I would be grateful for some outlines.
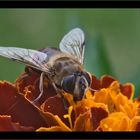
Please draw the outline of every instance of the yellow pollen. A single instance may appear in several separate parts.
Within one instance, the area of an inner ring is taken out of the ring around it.
[[[68,114],[64,115],[64,118],[68,118],[71,129],[73,128],[72,123],[71,116],[73,108],[73,106],[70,106],[68,110]]]
[[[105,129],[106,128],[109,128],[107,124],[104,124]]]

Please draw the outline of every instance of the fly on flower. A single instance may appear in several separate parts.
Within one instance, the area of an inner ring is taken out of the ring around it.
[[[91,82],[90,74],[85,71],[83,65],[84,60],[85,40],[84,32],[80,29],[79,28],[75,28],[66,34],[62,39],[59,45],[60,50],[53,48],[46,48],[39,51],[30,49],[11,47],[4,47],[0,46],[0,56],[2,56],[21,63],[25,64],[29,70],[35,71],[40,73],[40,82],[39,86],[40,90],[40,94],[39,95],[34,101],[38,101],[42,95],[43,93],[43,82],[44,78],[47,78],[53,86],[57,93],[63,97],[63,93],[66,92],[72,94],[73,96],[74,101],[76,101],[81,100],[84,96],[86,91],[89,87]]]

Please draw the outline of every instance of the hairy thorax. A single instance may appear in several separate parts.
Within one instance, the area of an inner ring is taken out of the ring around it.
[[[55,62],[53,66],[54,72],[55,73],[53,77],[52,77],[56,84],[59,85],[61,84],[61,82],[65,76],[70,75],[77,71],[82,71],[83,68],[82,67],[75,59],[71,59],[68,57],[61,57],[63,58],[58,58]]]

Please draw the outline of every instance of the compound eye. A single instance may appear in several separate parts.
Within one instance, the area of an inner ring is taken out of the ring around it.
[[[83,73],[83,74],[85,77],[88,83],[89,86],[91,83],[91,79],[90,75],[86,72]]]
[[[82,79],[79,81],[79,85],[83,91],[86,87],[85,82],[85,81],[86,80]]]
[[[79,84],[80,87],[82,91],[84,91],[86,87],[85,82],[85,80],[84,79],[80,79]]]
[[[62,88],[67,92],[69,93],[73,93],[75,86],[75,81],[76,79],[74,75],[70,75],[70,76],[65,77],[62,84]]]
[[[84,79],[80,79],[79,84],[81,85],[85,84],[85,80]]]
[[[84,85],[82,85],[81,88],[82,91],[85,91],[86,86]]]

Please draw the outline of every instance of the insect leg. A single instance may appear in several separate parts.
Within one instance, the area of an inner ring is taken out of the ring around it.
[[[57,93],[57,96],[62,98],[62,101],[65,109],[68,110],[66,99],[64,98],[63,91],[57,88],[55,84],[56,83],[52,83],[53,86]]]
[[[39,86],[40,93],[38,97],[32,102],[35,103],[40,99],[43,94],[43,84],[44,74],[46,73],[42,72],[40,77]]]

